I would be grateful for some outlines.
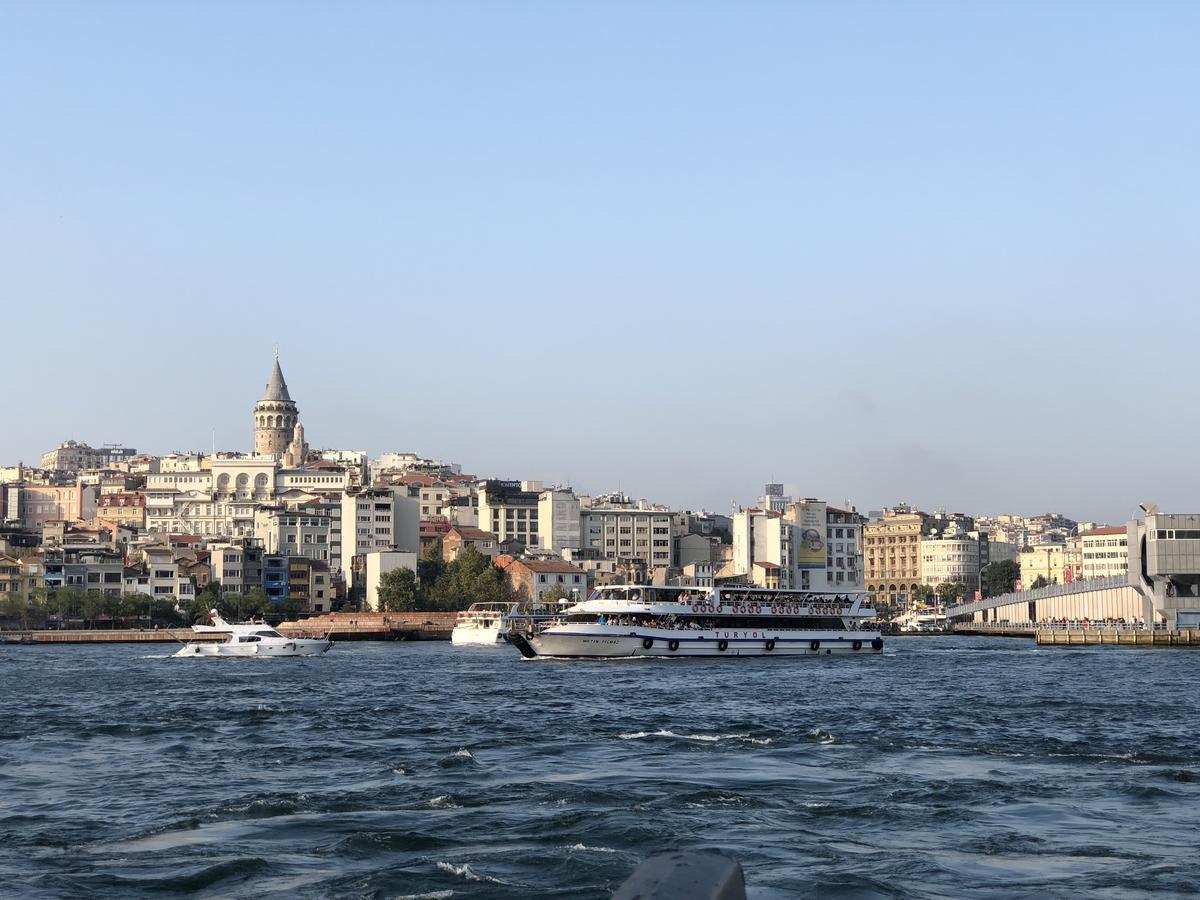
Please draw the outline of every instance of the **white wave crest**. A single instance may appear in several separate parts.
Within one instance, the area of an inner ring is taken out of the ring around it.
[[[567,850],[587,852],[608,853],[618,853],[619,851],[613,848],[588,846],[581,843],[577,843],[566,847]]]
[[[443,861],[437,861],[437,867],[442,870],[463,878],[468,881],[500,884],[504,883],[498,879],[487,875],[476,873],[467,862],[457,867],[451,863]]]
[[[475,759],[470,750],[461,747],[460,749],[449,755],[452,758]]]
[[[438,795],[428,801],[428,805],[432,808],[441,809],[457,809],[462,808],[461,804],[454,802],[450,795]]]
[[[661,729],[653,732],[646,731],[623,733],[618,736],[623,740],[636,740],[651,737],[660,737],[707,742],[718,742],[728,740],[742,741],[764,746],[772,744],[772,738],[757,738],[747,734],[679,734],[667,729]]]
[[[454,890],[449,890],[433,891],[415,894],[400,895],[393,900],[447,900],[454,895]]]

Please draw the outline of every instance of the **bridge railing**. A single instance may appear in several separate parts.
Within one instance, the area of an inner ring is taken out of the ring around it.
[[[1166,631],[1167,625],[1160,623],[1149,625],[1138,623],[1120,623],[1097,621],[1089,621],[1085,624],[1081,621],[1064,623],[1058,622],[992,622],[984,623],[968,622],[956,623],[954,630],[968,632],[1001,632],[1022,629],[1033,630],[1086,631]]]
[[[946,609],[945,615],[952,617],[967,615],[980,611],[1006,605],[1065,596],[1088,591],[1124,587],[1130,584],[1128,575],[1119,575],[1100,578],[1075,581],[1069,584],[1050,585],[1040,588],[1005,594],[960,604]]]

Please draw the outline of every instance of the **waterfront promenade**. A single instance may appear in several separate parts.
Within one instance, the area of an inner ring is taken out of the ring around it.
[[[453,610],[403,613],[330,613],[317,617],[280,623],[276,629],[288,637],[328,637],[336,641],[359,640],[448,640],[457,616]],[[3,632],[0,638],[4,643],[64,644],[178,642],[223,640],[225,635],[191,631],[190,627],[164,629],[87,629],[31,630]]]

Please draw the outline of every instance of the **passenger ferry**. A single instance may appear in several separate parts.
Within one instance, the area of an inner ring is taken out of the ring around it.
[[[870,595],[864,591],[825,592],[725,586],[708,589],[633,585],[604,587],[591,598],[566,609],[562,616],[526,630],[513,630],[508,639],[526,657],[612,658],[620,657],[823,656],[883,651],[883,640],[878,632],[863,628],[863,622],[877,615]]]

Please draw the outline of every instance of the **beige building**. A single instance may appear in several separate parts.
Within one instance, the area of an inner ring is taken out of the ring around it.
[[[101,520],[118,524],[123,526],[141,529],[145,528],[146,495],[138,492],[116,492],[101,495],[98,500],[96,517]]]
[[[451,526],[442,538],[442,556],[444,561],[449,562],[454,560],[469,546],[474,547],[478,552],[487,557],[494,560],[498,552],[495,534],[468,526]]]
[[[1029,591],[1040,577],[1047,584],[1064,584],[1075,579],[1076,571],[1071,567],[1067,546],[1060,544],[1030,546],[1020,553],[1018,559],[1020,567],[1022,588]]]
[[[866,523],[862,528],[866,587],[882,601],[892,604],[910,600],[922,591],[921,559],[919,546],[922,535],[927,533],[929,516],[906,506],[900,506],[886,511],[879,520]]]

